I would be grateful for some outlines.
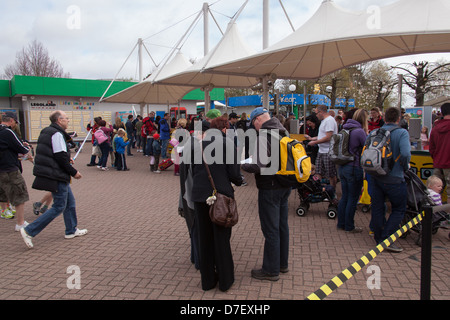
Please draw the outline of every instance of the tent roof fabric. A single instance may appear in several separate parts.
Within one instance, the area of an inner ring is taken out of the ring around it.
[[[259,77],[268,74],[275,74],[278,78],[295,79],[315,79],[345,67],[369,61],[397,56],[424,53],[450,52],[450,0],[401,0],[384,7],[370,6],[367,11],[351,12],[338,7],[332,0],[325,0],[313,16],[301,27],[284,39],[260,53],[204,70],[209,73],[228,74]]]
[[[177,103],[189,92],[196,88],[192,86],[175,86],[160,84],[155,82],[159,77],[163,77],[171,74],[178,70],[182,70],[192,65],[181,53],[177,53],[171,61],[155,71],[148,79],[102,100],[107,102],[130,103],[134,103],[138,104],[145,103],[163,104],[168,103]]]
[[[158,77],[157,82],[160,83],[175,85],[186,85],[200,87],[204,87],[208,86],[224,88],[243,87],[249,87],[254,85],[259,81],[253,77],[248,77],[224,75],[216,75],[203,73],[204,69],[209,68],[241,58],[255,53],[243,40],[238,31],[235,23],[230,23],[224,35],[216,47],[211,50],[207,55],[193,65],[183,69],[178,69],[178,72],[164,77]]]

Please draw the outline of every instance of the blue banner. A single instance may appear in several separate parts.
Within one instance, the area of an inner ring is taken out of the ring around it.
[[[252,96],[230,97],[228,100],[228,107],[253,106],[262,106],[262,95],[250,95]],[[304,94],[287,94],[280,96],[280,105],[303,105],[304,101]],[[329,107],[331,105],[331,101],[326,95],[321,95],[307,94],[307,105],[325,105]],[[346,99],[337,97],[335,107],[346,107]],[[355,107],[355,99],[348,99],[348,107]],[[270,105],[274,105],[274,98],[271,94],[269,97],[270,101]]]

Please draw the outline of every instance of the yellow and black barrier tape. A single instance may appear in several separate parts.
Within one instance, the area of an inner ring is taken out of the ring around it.
[[[335,290],[341,286],[344,282],[348,280],[352,277],[364,267],[386,248],[396,241],[400,237],[413,227],[421,222],[425,213],[423,211],[399,229],[369,252],[340,273],[313,293],[308,296],[305,300],[322,300],[332,293]]]

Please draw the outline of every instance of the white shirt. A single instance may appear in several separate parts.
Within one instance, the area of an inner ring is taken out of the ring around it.
[[[333,116],[329,116],[325,118],[321,121],[321,122],[318,133],[317,140],[319,140],[325,137],[327,132],[332,132],[333,134],[337,134],[337,124]],[[319,148],[318,152],[321,153],[328,153],[329,151],[330,142],[328,141],[329,142],[320,143],[318,144]]]
[[[63,135],[59,131],[52,136],[52,145],[53,153],[57,153],[62,152],[62,151],[67,152],[67,145]]]

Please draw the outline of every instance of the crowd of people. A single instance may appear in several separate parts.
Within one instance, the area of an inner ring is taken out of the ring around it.
[[[107,171],[109,157],[111,166],[119,171],[129,171],[126,158],[132,156],[132,150],[149,157],[150,171],[160,174],[159,163],[169,159],[175,163],[174,174],[180,177],[179,213],[185,218],[191,241],[191,260],[200,271],[202,288],[207,291],[217,286],[226,292],[234,283],[234,265],[230,242],[232,228],[219,226],[211,222],[207,201],[213,194],[212,179],[218,192],[233,198],[237,187],[246,185],[242,171],[254,174],[258,195],[258,210],[261,228],[265,240],[262,266],[251,270],[251,276],[255,279],[277,281],[282,273],[289,272],[289,256],[288,200],[293,188],[282,185],[274,174],[269,175],[262,173],[268,165],[261,157],[272,157],[271,139],[259,134],[254,144],[236,139],[235,130],[277,130],[281,138],[289,135],[289,121],[278,115],[273,117],[263,107],[256,107],[250,115],[222,114],[216,108],[191,120],[170,120],[169,113],[158,119],[153,111],[146,118],[129,116],[125,124],[119,118],[113,126],[99,117],[86,127],[92,134],[92,156],[89,165]],[[355,224],[355,214],[364,179],[368,181],[372,205],[372,213],[369,230],[378,244],[398,228],[406,209],[406,185],[403,173],[408,170],[411,154],[411,145],[407,128],[399,108],[389,108],[382,114],[378,107],[368,111],[356,108],[335,115],[324,106],[319,106],[305,120],[305,147],[314,165],[315,171],[310,179],[327,179],[334,191],[340,181],[342,193],[338,203],[337,228],[350,234],[362,232],[364,228]],[[72,138],[66,131],[70,118],[62,111],[55,111],[50,115],[51,125],[42,130],[38,140],[35,158],[30,155],[31,146],[21,140],[13,130],[19,123],[14,112],[3,115],[0,130],[0,198],[2,218],[11,218],[11,206],[15,207],[16,227],[29,249],[33,247],[33,239],[56,217],[63,213],[65,226],[65,237],[69,239],[87,234],[87,229],[78,229],[75,199],[70,187],[71,178],[82,179],[80,172],[74,168],[69,149],[73,146]],[[434,175],[430,177],[428,186],[437,203],[439,194],[450,181],[450,103],[441,107],[442,118],[436,120],[427,139],[429,150],[434,162]],[[391,132],[391,145],[395,164],[386,176],[368,176],[360,165],[361,152],[370,132],[383,127]],[[24,155],[34,162],[33,173],[35,177],[32,188],[47,191],[42,200],[33,204],[33,209],[38,218],[30,224],[24,220],[24,203],[30,200],[23,177],[20,159]],[[350,130],[349,151],[354,157],[354,161],[337,166],[329,159],[330,139],[342,129]],[[224,147],[223,161],[209,162],[210,178],[203,157],[200,163],[188,158],[210,147],[213,142]],[[393,252],[401,252],[402,248],[392,243],[387,249]],[[172,129],[183,131],[174,142]],[[390,201],[391,212],[387,216],[385,198]],[[168,152],[168,145],[173,145],[172,153]]]

